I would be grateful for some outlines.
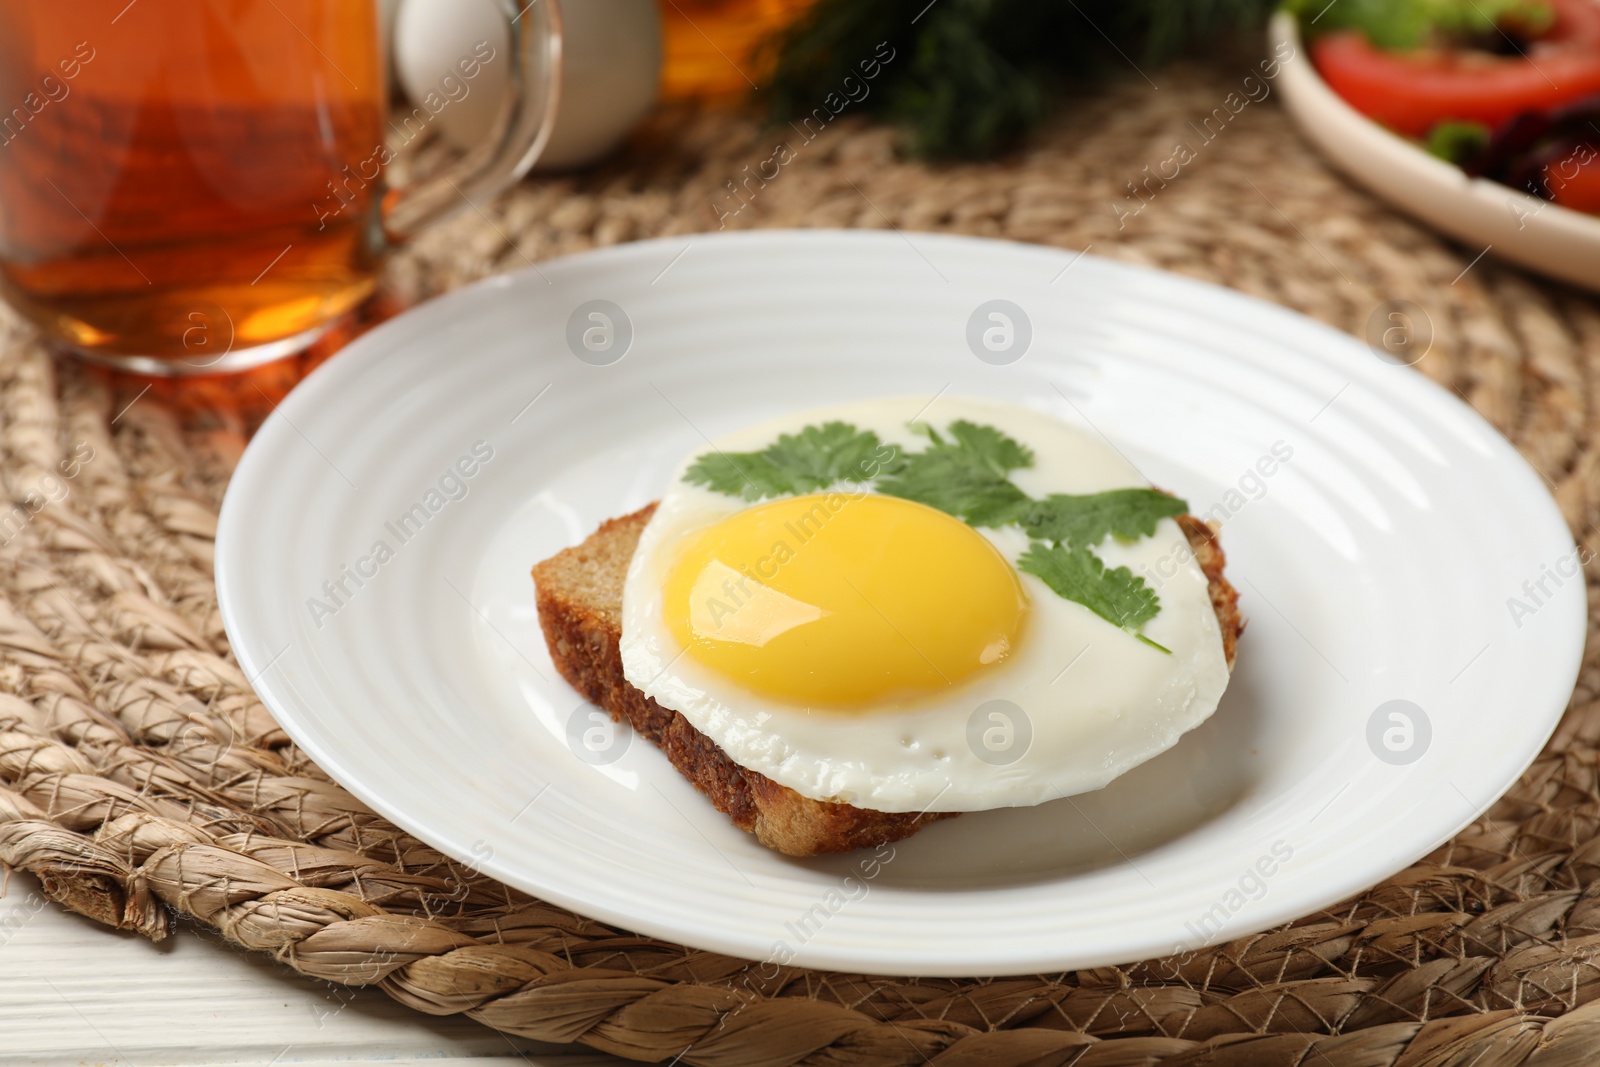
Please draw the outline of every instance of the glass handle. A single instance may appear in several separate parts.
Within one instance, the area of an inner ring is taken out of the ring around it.
[[[407,240],[433,223],[470,206],[478,206],[527,173],[544,148],[552,132],[560,95],[562,56],[562,18],[559,0],[495,0],[495,5],[507,22],[512,64],[500,110],[488,138],[442,172],[387,194],[383,220],[386,235],[392,243]]]

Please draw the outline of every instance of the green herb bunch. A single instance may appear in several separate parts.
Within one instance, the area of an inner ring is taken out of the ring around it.
[[[807,115],[850,77],[860,78],[857,66],[886,41],[895,54],[859,107],[908,128],[913,152],[928,157],[981,158],[1006,149],[1035,127],[1067,91],[1117,71],[1145,77],[1162,61],[1212,42],[1228,31],[1259,27],[1276,0],[932,0],[820,0],[776,44],[776,65],[765,94],[775,119],[786,121]]]

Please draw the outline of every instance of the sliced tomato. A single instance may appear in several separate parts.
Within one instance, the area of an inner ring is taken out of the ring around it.
[[[1479,51],[1427,49],[1410,52],[1384,52],[1374,47],[1360,31],[1341,31],[1318,38],[1311,46],[1312,60],[1328,85],[1357,110],[1404,135],[1420,138],[1441,120],[1478,121],[1494,129],[1521,112],[1550,108],[1600,91],[1600,3],[1595,0],[1551,0],[1557,16],[1550,32],[1530,47],[1525,56],[1502,56]]]
[[[1600,214],[1600,151],[1591,145],[1588,151],[1578,156],[1570,163],[1552,163],[1545,168],[1546,188],[1550,189],[1555,203],[1582,212]]]

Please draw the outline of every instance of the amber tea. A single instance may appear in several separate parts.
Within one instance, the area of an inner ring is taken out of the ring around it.
[[[367,157],[383,139],[382,88],[373,5],[336,0],[255,0],[197,4],[184,0],[81,0],[71,4],[7,4],[0,13],[0,262],[0,281],[9,300],[46,328],[80,349],[201,361],[225,351],[293,338],[328,323],[368,293],[373,278],[376,185],[370,184],[334,219],[314,211],[346,164]]]
[[[384,153],[386,93],[374,3],[351,0],[77,0],[0,5],[0,292],[43,330],[80,352],[162,371],[162,361],[203,366],[244,350],[253,362],[297,349],[371,292],[385,242],[383,176],[374,161]],[[534,135],[547,115],[508,134],[495,172],[456,176],[462,183],[510,180],[531,164]],[[527,50],[551,41],[548,11],[507,26],[512,40]],[[554,71],[518,82],[536,104]]]

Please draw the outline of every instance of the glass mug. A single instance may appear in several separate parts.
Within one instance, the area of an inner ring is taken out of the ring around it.
[[[175,375],[236,370],[301,351],[373,291],[381,254],[423,227],[503,188],[528,170],[549,137],[559,93],[560,13],[557,0],[499,1],[512,43],[483,41],[441,73],[440,90],[391,124],[377,7],[371,0],[5,0],[0,3],[0,294],[49,337],[89,359],[144,373]],[[499,116],[487,141],[433,177],[401,190],[386,190],[382,169],[394,156],[385,136],[410,141],[453,99],[460,99],[489,62],[509,65]]]

